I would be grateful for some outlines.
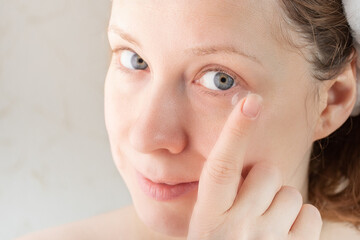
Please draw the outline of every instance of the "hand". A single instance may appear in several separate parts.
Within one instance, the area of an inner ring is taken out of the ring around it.
[[[190,222],[187,240],[255,240],[260,239],[283,240],[319,240],[322,224],[322,220],[318,209],[310,204],[303,204],[302,196],[296,188],[288,186],[282,186],[282,177],[279,169],[270,163],[260,162],[251,169],[245,179],[241,176],[243,164],[249,137],[254,129],[257,117],[249,118],[243,112],[249,112],[256,113],[256,105],[261,109],[262,98],[251,93],[238,103],[229,117],[213,149],[204,165],[199,181],[198,196]]]

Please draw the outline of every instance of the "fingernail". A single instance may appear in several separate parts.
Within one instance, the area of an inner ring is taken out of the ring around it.
[[[263,98],[259,95],[251,93],[247,97],[244,104],[243,105],[242,110],[243,114],[249,118],[255,119],[258,117],[262,104]]]

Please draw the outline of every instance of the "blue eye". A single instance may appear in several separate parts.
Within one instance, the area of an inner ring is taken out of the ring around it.
[[[123,50],[120,57],[120,63],[125,67],[134,70],[143,70],[147,68],[148,66],[146,62],[136,53],[129,50]]]
[[[213,90],[227,90],[234,86],[235,81],[232,77],[225,73],[220,71],[210,71],[206,73],[205,73],[199,81],[202,85]]]

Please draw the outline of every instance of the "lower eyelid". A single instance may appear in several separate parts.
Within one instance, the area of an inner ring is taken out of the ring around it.
[[[203,90],[199,90],[202,92],[211,96],[215,96],[214,97],[221,95],[224,97],[231,94],[233,92],[219,93],[214,92]],[[222,92],[221,90],[220,92]]]
[[[213,96],[215,97],[220,95],[224,97],[225,97],[229,95],[233,95],[235,91],[236,92],[239,91],[239,88],[242,88],[241,84],[234,82],[234,84],[230,89],[226,90],[213,90],[209,89],[198,83],[194,83],[201,89],[199,91],[208,95]],[[198,80],[194,81],[197,82],[197,81]]]

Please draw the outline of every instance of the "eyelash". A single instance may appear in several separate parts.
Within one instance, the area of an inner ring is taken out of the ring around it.
[[[217,66],[218,67],[209,68],[201,72],[201,76],[207,72],[212,71],[216,71],[224,73],[228,75],[232,78],[233,78],[235,83],[233,86],[233,88],[238,85],[239,85],[239,81],[238,81],[237,77],[230,73],[226,70],[221,67]],[[229,95],[233,93],[232,91],[210,91],[202,89],[200,89],[201,92],[212,96],[225,96]],[[133,52],[136,53],[135,51],[130,48],[126,47],[119,47],[112,50],[113,54],[118,55],[118,52],[122,50],[128,50]],[[137,70],[132,70],[122,67],[119,66],[121,65],[118,60],[117,58],[116,61],[116,65],[119,70],[124,71],[128,73],[130,73],[133,71],[139,71]]]

